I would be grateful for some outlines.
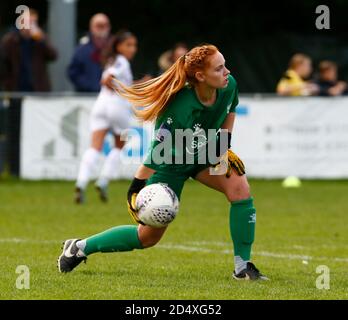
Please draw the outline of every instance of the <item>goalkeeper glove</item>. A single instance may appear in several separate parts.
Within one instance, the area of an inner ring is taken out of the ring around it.
[[[228,169],[226,175],[226,177],[230,177],[232,173],[232,170],[236,170],[234,171],[240,176],[244,175],[245,173],[245,167],[243,161],[230,149],[228,149],[224,156],[226,159],[227,156],[228,163]]]
[[[226,176],[228,179],[231,175],[233,170],[240,176],[244,175],[245,173],[245,167],[243,162],[232,150],[228,149],[221,157],[219,163],[218,163],[212,166],[216,171],[220,169],[222,167],[226,168]]]
[[[138,217],[136,207],[136,198],[139,192],[146,184],[146,180],[142,179],[134,178],[128,190],[127,197],[127,205],[129,214],[130,214],[134,221],[140,224],[144,225],[144,224]]]
[[[214,167],[216,172],[217,171],[222,168],[225,168],[226,176],[227,178],[231,176],[232,172],[232,170],[235,170],[238,175],[241,176],[245,174],[245,168],[244,164],[240,158],[230,149],[231,147],[231,139],[232,135],[231,132],[227,132],[227,138],[228,146],[227,151],[223,154],[221,155],[220,145],[221,135],[224,132],[219,131],[217,135],[217,148],[216,152],[217,156],[220,156],[220,160],[217,164],[213,165],[213,169]]]

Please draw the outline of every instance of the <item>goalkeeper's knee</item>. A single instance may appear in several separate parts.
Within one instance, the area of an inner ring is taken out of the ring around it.
[[[251,197],[250,188],[249,184],[245,176],[239,176],[236,174],[234,174],[235,176],[232,183],[228,183],[227,187],[225,191],[225,195],[227,198],[229,202],[242,200],[247,199]]]
[[[156,245],[161,239],[166,229],[166,227],[162,228],[154,228],[149,226],[139,225],[138,230],[138,236],[143,248],[148,248]]]

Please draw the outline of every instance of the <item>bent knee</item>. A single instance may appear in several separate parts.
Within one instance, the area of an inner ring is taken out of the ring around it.
[[[159,242],[163,235],[166,229],[167,228],[159,228],[159,229],[148,227],[150,226],[140,226],[138,230],[138,234],[139,240],[143,248],[147,248],[151,247],[155,245]]]
[[[238,201],[250,198],[251,196],[249,183],[245,180],[241,180],[241,181],[231,186],[226,190],[225,194],[229,202]]]

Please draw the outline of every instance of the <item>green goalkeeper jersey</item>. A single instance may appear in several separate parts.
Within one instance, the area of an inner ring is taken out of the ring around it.
[[[172,99],[162,114],[156,119],[155,128],[155,133],[146,159],[144,165],[157,171],[183,175],[190,175],[194,171],[198,164],[202,165],[202,158],[198,159],[199,155],[204,151],[207,155],[207,149],[212,137],[216,140],[216,133],[221,127],[225,119],[229,113],[234,112],[238,102],[238,94],[237,83],[233,77],[229,74],[228,78],[229,82],[227,87],[222,89],[217,89],[217,95],[215,103],[210,106],[204,106],[199,100],[194,89],[188,85],[179,91]],[[182,132],[188,133],[186,139],[181,139]],[[192,133],[193,138],[188,137]]]

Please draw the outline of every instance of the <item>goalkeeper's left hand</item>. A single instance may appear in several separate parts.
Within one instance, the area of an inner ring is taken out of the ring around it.
[[[212,166],[217,170],[223,166],[223,167],[227,168],[226,175],[228,179],[231,175],[233,170],[240,176],[244,175],[245,173],[245,167],[243,161],[230,149],[228,149],[221,157],[219,162],[215,165]]]
[[[136,206],[136,198],[139,192],[146,184],[146,180],[144,179],[140,179],[134,178],[128,190],[127,197],[127,205],[129,214],[131,215],[134,221],[140,224],[144,225],[144,223],[138,218]]]

